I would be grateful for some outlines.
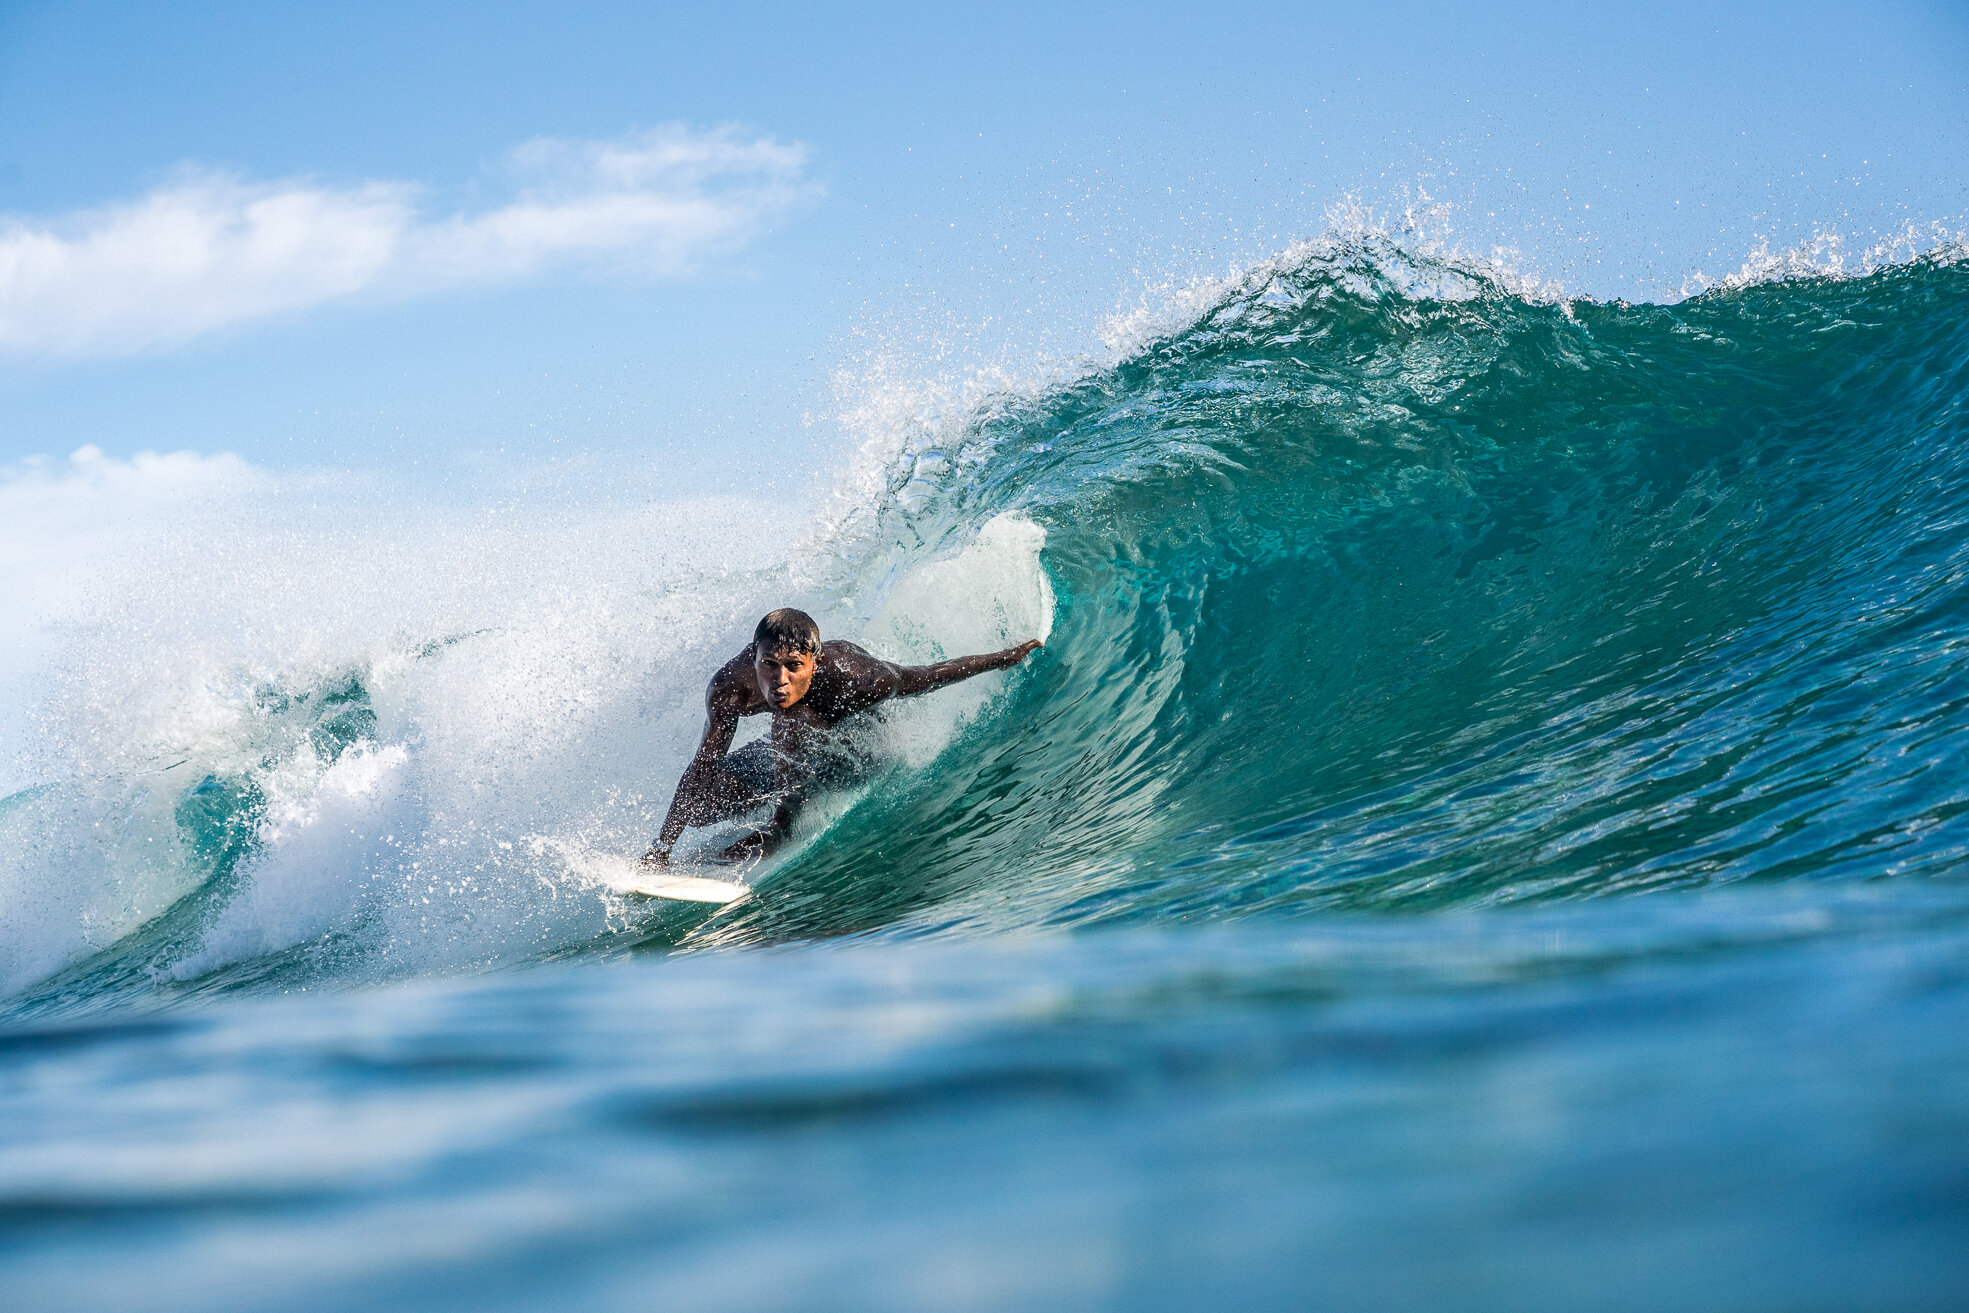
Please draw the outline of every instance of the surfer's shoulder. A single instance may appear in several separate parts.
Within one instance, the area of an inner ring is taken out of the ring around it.
[[[823,644],[823,665],[826,703],[836,715],[862,710],[896,694],[899,689],[900,671],[894,664],[876,656],[854,643],[843,640],[830,640]]]
[[[742,714],[754,701],[763,704],[763,698],[759,696],[751,649],[749,646],[718,669],[711,677],[706,690],[706,702],[708,709],[722,707]]]
[[[897,668],[893,664],[874,655],[854,642],[839,639],[826,641],[822,647],[822,664],[834,675],[847,677],[858,682],[874,677],[893,676]]]
[[[823,642],[821,655],[823,660],[831,664],[841,662],[852,664],[859,663],[874,663],[880,661],[865,649],[853,642],[841,639],[834,639]]]

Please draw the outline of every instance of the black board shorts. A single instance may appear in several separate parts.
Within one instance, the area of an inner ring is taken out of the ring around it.
[[[724,771],[742,784],[740,811],[776,800],[774,754],[768,739],[758,739],[728,754],[722,764]]]
[[[707,813],[695,824],[706,824],[735,818],[758,807],[778,804],[789,796],[780,789],[776,771],[776,755],[769,740],[761,738],[727,754],[720,765],[726,779],[722,788],[717,789]],[[876,763],[862,752],[842,749],[820,753],[802,763],[797,786],[789,792],[804,796],[813,792],[851,788],[870,779]]]

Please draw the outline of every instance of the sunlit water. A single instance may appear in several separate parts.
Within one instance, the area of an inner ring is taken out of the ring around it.
[[[1368,233],[1302,247],[1045,384],[870,401],[871,447],[791,557],[743,553],[745,508],[636,509],[554,524],[297,522],[258,497],[117,568],[69,629],[34,723],[39,784],[0,802],[0,1281],[20,1307],[976,1307],[1959,1308],[1969,1284],[1969,790],[1961,734],[1969,725],[1969,274],[1949,250],[1856,274],[1750,278],[1671,307],[1564,302]],[[792,600],[884,654],[914,661],[1046,635],[1029,664],[901,708],[875,731],[885,771],[810,811],[794,843],[728,908],[625,900],[592,877],[590,857],[643,843],[694,740],[702,682],[766,607]]]

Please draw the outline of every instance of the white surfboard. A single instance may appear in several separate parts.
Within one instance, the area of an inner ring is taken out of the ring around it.
[[[731,902],[749,893],[749,887],[743,884],[707,878],[673,874],[659,869],[643,868],[636,862],[637,871],[608,882],[617,892],[655,898],[722,904]]]
[[[639,858],[551,840],[540,840],[538,848],[556,854],[570,873],[583,880],[603,885],[615,893],[652,898],[720,904],[731,903],[751,891],[742,883],[691,875],[675,868],[643,866]]]
[[[652,898],[723,904],[734,901],[750,891],[745,884],[681,873],[673,867],[644,866],[639,859],[612,854],[593,854],[588,865],[614,892]]]

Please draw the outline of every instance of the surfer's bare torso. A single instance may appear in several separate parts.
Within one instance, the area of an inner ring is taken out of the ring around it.
[[[775,707],[761,681],[753,648],[747,647],[716,671],[707,689],[707,709],[715,720],[720,711],[735,719],[772,712],[771,741],[778,754],[792,760],[801,750],[851,716],[905,691],[905,668],[880,659],[845,639],[824,642],[806,694],[788,707]]]
[[[1034,639],[997,652],[957,658],[924,666],[905,666],[880,659],[854,643],[838,640],[821,641],[811,619],[798,612],[778,611],[763,619],[754,642],[717,669],[706,690],[707,726],[696,753],[684,773],[659,836],[643,861],[662,865],[685,828],[727,820],[771,801],[775,811],[769,826],[727,847],[719,857],[736,861],[770,851],[785,836],[821,765],[840,748],[837,730],[845,721],[894,697],[916,695],[985,672],[1014,666],[1040,644]],[[761,713],[773,716],[768,745],[750,745],[738,754],[730,751],[740,719]],[[764,778],[762,755],[770,755],[770,780]],[[789,616],[795,632],[789,638],[780,618]]]

